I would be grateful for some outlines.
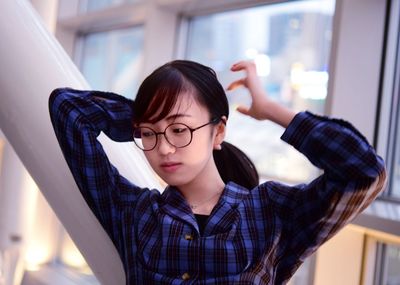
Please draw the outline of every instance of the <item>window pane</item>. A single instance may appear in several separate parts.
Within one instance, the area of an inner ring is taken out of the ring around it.
[[[389,188],[391,197],[400,198],[400,149],[399,145],[400,139],[400,114],[399,106],[397,106],[398,110],[397,111],[397,116],[395,124],[395,131],[396,135],[394,137],[394,157],[392,161],[393,163],[392,168],[391,179],[390,188]],[[390,157],[389,156],[388,161],[390,161]],[[400,85],[400,82],[397,83]]]
[[[83,53],[81,66],[81,70],[93,89],[106,90],[118,93],[130,98],[134,96],[139,85],[138,78],[142,63],[143,35],[143,27],[135,27],[133,28],[97,33],[89,34],[83,37]]]
[[[334,0],[318,0],[316,1],[295,1],[196,17],[191,19],[187,53],[188,58],[213,67],[216,71],[220,80],[225,87],[232,81],[240,76],[229,71],[231,64],[240,59],[255,59],[262,84],[272,98],[296,110],[310,110],[323,114],[328,80],[328,61],[330,52],[332,20],[334,9]],[[260,174],[265,178],[276,178],[295,183],[301,181],[308,180],[316,176],[317,170],[300,154],[279,140],[284,129],[269,122],[258,122],[243,116],[234,111],[237,104],[249,104],[250,98],[246,91],[242,89],[231,92],[228,96],[231,109],[227,139],[239,147],[249,155],[255,163]]]
[[[392,130],[391,134],[389,151],[386,160],[388,164],[390,171],[390,182],[387,195],[389,195],[397,200],[400,199],[400,139],[400,107],[398,104],[400,97],[399,91],[400,89],[400,80],[398,76],[398,72],[400,71],[400,59],[398,58],[400,54],[400,48],[397,55],[397,70],[393,71],[395,89],[394,87],[393,91],[393,95],[391,103],[393,107],[392,108],[391,126]]]
[[[386,277],[387,282],[386,285],[400,285],[400,247],[398,246],[390,245],[392,246],[387,246],[387,279]]]
[[[385,116],[388,116],[390,121],[381,126],[380,132],[383,132],[383,135],[379,135],[379,138],[385,138],[385,132],[387,127],[389,129],[388,136],[388,141],[381,141],[379,146],[386,145],[386,161],[390,178],[389,186],[387,190],[384,194],[394,200],[400,201],[400,116],[400,76],[399,78],[400,70],[400,0],[391,2],[391,11],[388,26],[388,37],[386,51],[387,56],[386,57],[385,72],[384,89],[388,90],[383,97],[381,109],[381,114],[384,122],[386,120]]]
[[[140,2],[142,0],[81,0],[80,3],[80,8],[81,12],[89,12],[93,11],[100,10],[110,7],[115,6],[126,3]]]
[[[374,284],[379,285],[400,285],[400,245],[394,245],[379,243],[378,246],[378,258],[376,264],[376,271],[375,269],[376,274]]]

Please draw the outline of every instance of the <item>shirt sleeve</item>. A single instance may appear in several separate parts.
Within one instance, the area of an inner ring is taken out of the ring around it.
[[[121,208],[134,203],[144,190],[132,184],[119,174],[118,170],[111,164],[97,138],[102,131],[113,140],[120,142],[132,140],[132,109],[133,101],[116,94],[97,91],[80,91],[67,88],[53,90],[49,99],[49,111],[54,130],[62,151],[80,191],[88,204],[100,222],[115,242],[119,227]]]
[[[359,131],[346,121],[313,115],[307,111],[297,114],[284,133],[281,138],[290,144],[305,155],[314,165],[322,169],[324,173],[309,184],[303,184],[292,187],[277,183],[270,183],[267,191],[268,199],[272,200],[276,211],[285,229],[282,237],[283,243],[282,253],[286,258],[280,259],[284,263],[289,263],[295,260],[302,260],[316,250],[318,246],[334,235],[341,228],[369,205],[384,187],[386,176],[384,161],[378,156],[373,148]],[[281,264],[282,268],[290,268],[288,264]]]

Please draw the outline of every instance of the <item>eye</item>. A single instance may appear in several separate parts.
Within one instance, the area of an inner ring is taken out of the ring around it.
[[[188,131],[188,128],[183,126],[173,126],[175,127],[171,128],[173,133],[176,134],[180,134],[184,133]]]
[[[142,130],[141,135],[142,138],[150,138],[154,136],[155,134],[153,131],[149,130]]]

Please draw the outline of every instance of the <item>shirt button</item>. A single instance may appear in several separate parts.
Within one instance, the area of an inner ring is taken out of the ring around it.
[[[193,238],[194,240],[193,235],[189,234],[185,234],[184,238],[187,240],[193,240]]]
[[[189,272],[188,274],[187,272],[183,274],[182,277],[183,280],[189,280],[190,278]]]

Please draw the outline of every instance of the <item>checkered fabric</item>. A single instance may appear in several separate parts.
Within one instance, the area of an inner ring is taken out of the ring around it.
[[[308,112],[299,112],[282,135],[282,139],[302,153],[315,165],[323,170],[323,174],[310,183],[292,186],[270,181],[262,184],[253,189],[246,189],[232,182],[227,184],[219,201],[206,222],[203,235],[199,235],[199,229],[194,214],[181,193],[175,187],[167,187],[162,193],[154,189],[140,188],[120,175],[118,171],[109,161],[97,137],[102,131],[116,142],[132,141],[132,101],[114,93],[95,91],[81,91],[64,88],[53,91],[49,100],[51,118],[57,138],[80,191],[117,248],[125,269],[127,284],[285,284],[304,260],[309,255],[372,202],[379,192],[384,188],[385,174],[384,162],[358,131],[347,122],[314,115]]]

